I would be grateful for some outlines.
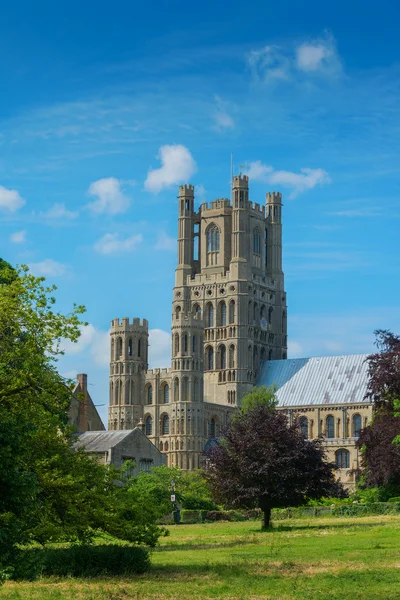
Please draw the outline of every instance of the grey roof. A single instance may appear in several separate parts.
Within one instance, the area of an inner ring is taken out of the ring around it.
[[[351,355],[266,361],[262,363],[257,385],[277,385],[277,392],[278,406],[282,407],[316,405],[357,403],[368,402],[364,397],[366,392],[368,380],[368,365],[366,361],[367,355]]]
[[[74,446],[81,447],[85,447],[86,452],[105,452],[114,447],[134,432],[141,432],[136,428],[132,430],[112,431],[88,431],[83,433],[78,436]]]

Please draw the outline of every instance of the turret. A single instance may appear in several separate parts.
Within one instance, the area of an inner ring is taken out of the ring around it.
[[[144,384],[144,375],[148,367],[148,320],[135,318],[131,322],[128,317],[121,320],[117,319],[111,320],[110,343],[110,388],[109,411],[109,429],[132,429],[142,416],[142,411]]]
[[[178,206],[178,265],[176,271],[176,286],[184,285],[186,281],[187,276],[191,274],[194,267],[193,262],[193,255],[194,237],[193,233],[194,225],[194,187],[191,185],[182,185],[179,187]]]
[[[232,216],[232,249],[231,268],[233,277],[242,278],[246,277],[247,248],[248,210],[248,197],[249,193],[248,184],[248,176],[245,175],[233,176],[232,189],[232,201],[233,205]],[[242,262],[242,266],[238,265]]]
[[[267,274],[277,280],[282,279],[282,290],[283,288],[282,257],[282,195],[278,192],[266,193],[266,212],[267,234]]]

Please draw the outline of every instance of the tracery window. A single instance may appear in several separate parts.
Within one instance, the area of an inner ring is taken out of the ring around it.
[[[350,464],[350,452],[346,449],[338,449],[335,454],[336,462],[336,466],[339,468],[349,468]]]
[[[169,402],[169,385],[167,384],[165,384],[163,388],[163,402],[164,404],[168,404]]]
[[[207,230],[206,235],[207,261],[207,265],[214,265],[218,264],[218,259],[220,247],[220,231],[217,225],[211,224]]]
[[[222,301],[219,306],[220,317],[220,321],[219,325],[222,326],[226,326],[226,303],[223,301]]]
[[[169,416],[165,414],[162,420],[162,435],[168,435],[169,433]]]
[[[212,347],[210,346],[208,346],[206,350],[206,368],[211,371],[214,370],[214,351]]]
[[[326,437],[329,438],[334,438],[335,436],[335,427],[334,418],[332,415],[328,415],[326,419],[326,423],[327,433]]]
[[[210,328],[213,327],[214,327],[214,307],[212,303],[208,303],[206,308],[207,314],[207,321],[206,326]]]
[[[359,437],[362,427],[362,419],[360,414],[355,414],[353,417],[353,437]]]
[[[153,400],[153,390],[151,385],[149,385],[147,389],[147,404],[152,404]]]
[[[308,434],[308,421],[307,417],[303,416],[302,416],[299,421],[299,424],[301,432],[304,438],[304,439],[308,439],[309,435]]]
[[[145,433],[147,436],[151,436],[152,434],[152,418],[151,416],[147,416],[145,420]]]

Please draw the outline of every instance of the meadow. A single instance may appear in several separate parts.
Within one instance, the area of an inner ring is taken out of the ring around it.
[[[152,552],[152,567],[150,573],[129,578],[60,579],[42,578],[34,582],[7,582],[0,592],[3,600],[29,599],[36,600],[101,600],[226,599],[323,600],[327,599],[348,600],[400,600],[400,516],[371,516],[365,517],[291,519],[277,522],[271,531],[262,532],[258,522],[217,523],[169,526],[170,536],[161,539],[160,545]]]

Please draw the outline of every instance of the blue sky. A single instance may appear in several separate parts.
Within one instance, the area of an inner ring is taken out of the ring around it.
[[[171,299],[176,255],[177,185],[189,181],[195,185],[199,202],[229,195],[230,152],[238,172],[240,164],[250,175],[252,201],[263,202],[266,191],[280,190],[284,198],[284,265],[288,295],[290,356],[370,352],[375,328],[400,329],[399,304],[400,73],[399,10],[393,2],[306,2],[271,2],[191,3],[174,1],[145,3],[118,2],[15,2],[2,7],[0,30],[0,256],[14,264],[26,264],[58,285],[58,309],[68,312],[73,302],[86,304],[89,324],[77,346],[69,347],[59,367],[64,374],[87,372],[93,398],[106,422],[109,321],[116,317],[148,317],[151,329],[151,366],[168,366]]]

